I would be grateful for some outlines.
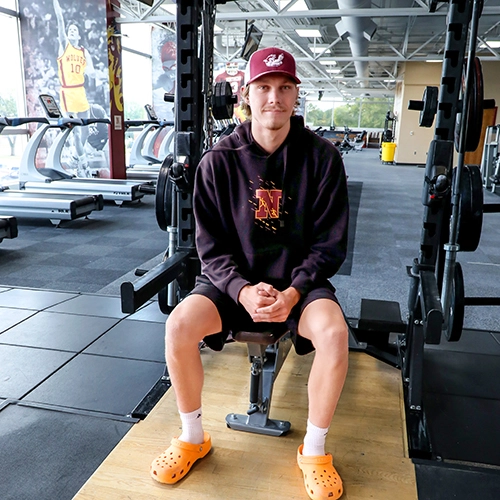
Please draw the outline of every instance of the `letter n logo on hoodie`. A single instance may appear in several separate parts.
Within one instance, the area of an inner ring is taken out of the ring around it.
[[[258,200],[258,207],[254,214],[257,219],[262,219],[271,218],[275,219],[279,218],[279,209],[280,201],[282,197],[282,190],[274,189],[267,190],[263,189],[256,189],[256,197]]]

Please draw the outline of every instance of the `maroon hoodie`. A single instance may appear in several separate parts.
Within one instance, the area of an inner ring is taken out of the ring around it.
[[[202,157],[196,173],[194,196],[194,209],[196,220],[196,244],[203,272],[215,286],[238,302],[239,291],[247,284],[254,285],[261,281],[271,284],[281,291],[292,285],[303,295],[315,287],[321,286],[338,271],[346,256],[349,207],[345,172],[340,154],[333,144],[305,128],[301,116],[291,117],[291,129],[284,143],[272,155],[266,152],[253,140],[250,121],[239,125],[232,134],[224,138]]]

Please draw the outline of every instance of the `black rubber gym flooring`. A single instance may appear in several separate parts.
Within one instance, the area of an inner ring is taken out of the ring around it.
[[[9,404],[3,407],[0,405],[1,452],[0,477],[2,482],[1,497],[6,500],[71,499],[85,482],[131,427],[134,423],[129,419],[102,418],[95,414],[71,413],[56,409],[18,404]]]
[[[424,403],[433,450],[440,460],[436,461],[416,460],[417,484],[421,498],[432,498],[437,500],[460,499],[496,499],[500,490],[500,418],[500,386],[498,382],[500,375],[500,333],[465,329],[459,342],[426,347],[424,355]]]
[[[356,231],[357,214],[358,214],[361,197],[363,182],[348,181],[349,205],[349,211],[350,217],[348,231],[348,245],[346,258],[338,272],[339,275],[350,275],[352,270]]]
[[[154,299],[131,316],[121,313],[119,291],[120,282],[133,279],[134,268],[149,268],[162,258],[168,237],[156,225],[153,196],[146,196],[142,202],[117,207],[111,204],[84,220],[65,222],[57,229],[47,221],[19,220],[19,238],[0,243],[0,499],[5,500],[70,500],[137,420],[130,415],[164,372],[163,335],[165,317],[159,310]],[[500,337],[496,307],[466,308],[466,331],[460,343],[427,348],[425,358],[427,379],[425,396],[431,421],[430,432],[443,461],[415,460],[419,500],[478,499],[498,499],[500,434],[499,421]],[[332,280],[347,317],[358,318],[362,298],[399,301],[405,319],[409,282],[405,269],[418,254],[423,209],[420,201],[424,169],[410,166],[381,165],[377,149],[349,153],[345,158],[351,201],[351,225],[349,235],[349,255],[341,271]],[[466,295],[498,295],[500,225],[494,213],[485,216],[480,246],[474,254],[458,254],[464,271]],[[498,196],[486,194],[486,201],[498,201]]]
[[[129,415],[164,373],[164,317],[152,301],[134,315],[128,316],[120,312],[120,297],[39,290],[1,288],[0,296],[0,396],[3,400],[0,404],[0,479],[2,486],[1,499],[70,499],[137,420]]]
[[[17,238],[9,241],[7,245],[0,244],[0,285],[95,293],[124,275],[124,272],[132,270],[165,250],[167,245],[167,233],[159,229],[156,221],[154,207],[154,195],[145,195],[140,202],[124,203],[121,207],[106,201],[103,211],[91,212],[88,218],[71,221],[63,221],[59,227],[53,226],[49,220],[33,219],[18,219],[19,233]]]

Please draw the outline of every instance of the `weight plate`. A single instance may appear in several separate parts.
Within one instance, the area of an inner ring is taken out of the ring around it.
[[[479,144],[482,130],[484,91],[482,69],[479,58],[476,57],[472,69],[472,78],[469,95],[467,115],[467,119],[465,120],[466,132],[465,147],[464,151],[475,151]],[[455,147],[458,153],[460,145],[460,136],[462,124],[462,111],[456,114],[455,131]],[[466,73],[464,69],[464,74],[462,78],[462,94],[461,101],[463,104],[463,95],[465,91],[466,77]]]
[[[463,328],[464,312],[465,305],[464,284],[463,275],[460,263],[456,262],[451,292],[451,300],[450,305],[448,325],[444,333],[446,338],[450,342],[455,342],[459,340],[461,336]]]
[[[164,160],[160,168],[156,184],[155,205],[155,210],[157,222],[159,226],[163,231],[167,231],[168,226],[172,224],[171,218],[172,216],[172,202],[174,185],[170,178],[170,169],[173,162],[173,157],[170,153]]]
[[[423,108],[420,113],[419,124],[420,126],[429,128],[433,125],[434,118],[437,112],[438,100],[438,87],[427,86],[424,91],[422,102],[423,102]]]
[[[232,118],[234,111],[234,104],[230,101],[233,95],[231,85],[226,81],[216,83],[213,94],[212,111],[214,119],[219,120],[229,119]]]
[[[168,315],[172,312],[173,308],[173,307],[169,306],[168,303],[168,288],[166,287],[160,290],[157,295],[159,308],[162,313]]]
[[[460,251],[465,251],[472,252],[476,250],[479,244],[482,229],[483,215],[483,189],[480,168],[476,165],[464,165],[462,171],[460,190],[459,223],[457,243],[460,245]],[[456,169],[452,172],[455,176]]]

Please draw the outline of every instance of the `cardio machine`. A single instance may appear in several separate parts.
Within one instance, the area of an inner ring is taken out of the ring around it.
[[[133,201],[141,199],[145,193],[142,189],[144,183],[117,179],[79,178],[70,175],[63,167],[61,161],[61,153],[64,145],[70,133],[74,127],[105,121],[109,123],[108,119],[102,118],[79,119],[75,118],[64,118],[54,98],[47,94],[41,94],[39,98],[47,118],[47,123],[43,124],[32,137],[33,147],[26,151],[21,160],[20,173],[20,188],[30,190],[35,189],[45,192],[49,192],[55,189],[61,192],[94,193],[102,194],[104,200],[111,200],[120,205],[125,201]],[[46,164],[50,166],[42,169],[36,169],[35,159],[36,151],[47,131],[52,128],[58,128],[60,132],[49,149]]]
[[[172,142],[173,134],[171,133],[162,140],[157,156],[154,152],[154,146],[160,135],[165,128],[171,127],[169,132],[173,131],[173,121],[160,120],[157,115],[152,105],[146,104],[145,109],[148,116],[148,125],[140,135],[143,139],[134,141],[131,152],[130,159],[130,166],[145,166],[147,163],[158,170],[163,158],[169,153],[164,153],[170,146]]]
[[[494,194],[500,186],[500,154],[499,149],[500,129],[500,125],[495,125],[487,127],[484,144],[481,165],[481,174],[484,188],[489,190]]]
[[[126,120],[124,125],[128,128],[133,126],[144,125],[142,130],[133,142],[129,159],[129,165],[127,169],[127,178],[137,180],[143,179],[156,181],[163,159],[169,154],[173,152],[173,142],[175,130],[173,121],[165,121],[159,119],[154,109],[151,105],[147,104],[145,108],[148,118],[147,120]],[[154,149],[156,143],[162,133],[167,127],[171,127],[161,141],[157,154],[155,154]]]
[[[93,210],[103,210],[103,199],[101,194],[94,195],[56,192],[49,193],[36,190],[28,191],[21,189],[14,189],[10,186],[0,186],[0,213],[17,218],[31,218],[48,219],[58,227],[62,220],[71,220],[88,216]],[[29,123],[35,123],[48,124],[47,119],[34,117],[30,118],[10,118],[2,117],[0,121],[0,134],[6,126],[17,126]],[[24,154],[35,156],[38,145],[29,141]]]

